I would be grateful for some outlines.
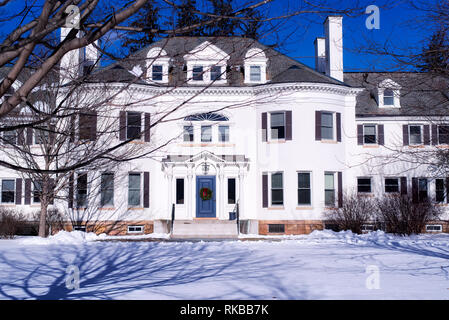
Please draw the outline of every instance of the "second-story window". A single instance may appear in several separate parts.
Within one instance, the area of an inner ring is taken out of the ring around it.
[[[357,179],[357,192],[360,193],[370,193],[372,192],[371,187],[371,178],[367,177],[361,177]]]
[[[423,143],[422,136],[422,126],[420,125],[410,125],[409,128],[409,144],[412,145],[419,145]]]
[[[204,126],[201,126],[201,142],[211,142],[212,140],[212,126],[208,125]]]
[[[127,139],[140,139],[141,133],[141,114],[138,112],[128,112],[127,115]]]
[[[376,125],[372,124],[367,124],[363,126],[363,138],[364,144],[376,144],[377,142],[377,138]]]
[[[229,140],[229,126],[220,126],[218,127],[219,133],[219,142],[228,142]]]
[[[329,140],[333,140],[334,138],[333,131],[334,133],[333,124],[333,113],[329,112],[321,112],[321,139]]]
[[[183,131],[183,141],[186,142],[190,142],[194,141],[194,133],[193,126],[189,125],[188,126],[184,126]]]
[[[192,70],[192,79],[195,81],[203,81],[203,66],[194,66]]]
[[[285,113],[283,112],[276,112],[270,114],[270,125],[271,139],[285,139]]]
[[[438,125],[438,144],[443,144],[448,145],[449,143],[449,125]]]
[[[9,144],[16,144],[17,142],[17,134],[15,130],[8,130],[3,132],[3,142],[8,145]]]

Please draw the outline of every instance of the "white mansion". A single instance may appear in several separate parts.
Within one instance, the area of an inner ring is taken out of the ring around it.
[[[389,193],[408,193],[419,198],[431,198],[445,206],[449,202],[444,188],[449,187],[445,177],[434,176],[433,170],[402,159],[396,155],[404,151],[449,147],[449,137],[445,126],[432,120],[440,120],[448,112],[441,107],[445,100],[436,93],[414,94],[405,89],[413,80],[423,88],[426,84],[419,73],[343,73],[343,50],[342,17],[330,16],[324,23],[325,38],[316,38],[316,71],[254,40],[234,37],[174,37],[161,40],[134,54],[127,61],[96,69],[92,74],[89,85],[127,86],[126,92],[116,98],[117,104],[137,96],[140,103],[124,107],[114,115],[119,141],[132,138],[144,148],[158,149],[149,156],[122,164],[119,171],[76,173],[70,184],[66,199],[56,199],[53,205],[63,212],[72,211],[72,217],[86,209],[86,194],[98,192],[102,199],[88,205],[95,211],[86,219],[82,214],[76,219],[75,228],[118,234],[166,233],[173,230],[173,237],[233,237],[237,235],[237,218],[240,232],[252,234],[301,234],[325,227],[324,212],[342,205],[344,193],[353,191],[373,197]],[[31,212],[39,209],[39,200],[32,196],[35,185],[12,170],[1,169],[1,205]],[[81,68],[71,66],[72,61],[82,58],[88,66],[91,56],[96,56],[95,48],[89,47],[83,54],[72,52],[63,58],[60,65],[77,77]],[[427,231],[449,231],[447,221],[434,221]],[[100,176],[97,188],[91,187],[88,182],[90,174]],[[170,110],[167,121],[161,121],[162,110]]]

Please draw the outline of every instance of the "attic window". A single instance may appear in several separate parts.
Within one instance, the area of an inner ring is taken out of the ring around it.
[[[146,62],[147,75],[150,82],[164,83],[168,83],[168,79],[169,67],[170,59],[167,54],[166,51],[159,47],[155,47],[148,51]]]
[[[266,83],[267,79],[266,71],[267,67],[267,63],[268,59],[267,59],[265,54],[262,49],[257,48],[249,49],[245,56],[244,65],[245,83]]]
[[[394,93],[392,89],[385,89],[384,92],[383,97],[383,101],[385,106],[389,105],[390,106],[394,106]]]
[[[380,108],[400,108],[400,89],[401,89],[400,85],[390,79],[386,79],[380,83],[378,87],[378,104]]]

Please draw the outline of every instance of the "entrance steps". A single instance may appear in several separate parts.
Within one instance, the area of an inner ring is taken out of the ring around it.
[[[175,220],[173,226],[173,232],[171,238],[174,239],[230,239],[239,237],[238,236],[236,220],[201,219],[195,219],[193,220]]]

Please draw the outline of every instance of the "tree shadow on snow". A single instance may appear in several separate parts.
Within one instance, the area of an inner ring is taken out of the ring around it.
[[[271,271],[284,268],[280,262],[274,261],[269,254],[263,255],[252,255],[250,250],[238,249],[237,252],[229,249],[221,250],[226,245],[220,244],[212,246],[202,243],[162,243],[145,242],[141,243],[88,243],[81,245],[51,245],[47,247],[21,247],[16,251],[0,252],[0,299],[119,299],[128,293],[134,293],[137,299],[157,298],[188,299],[225,299],[231,296],[249,299],[271,298],[286,299],[308,299],[306,290],[294,290],[282,285],[282,281],[274,276]],[[67,268],[71,265],[78,266],[80,273],[79,289],[70,289],[66,288]],[[209,283],[217,288],[215,293],[211,288],[206,292],[198,292],[197,288],[207,288]],[[193,283],[193,291],[182,286]],[[262,285],[266,295],[261,296],[259,290]],[[197,287],[195,285],[202,281],[209,281]],[[249,282],[257,287],[245,286]]]

